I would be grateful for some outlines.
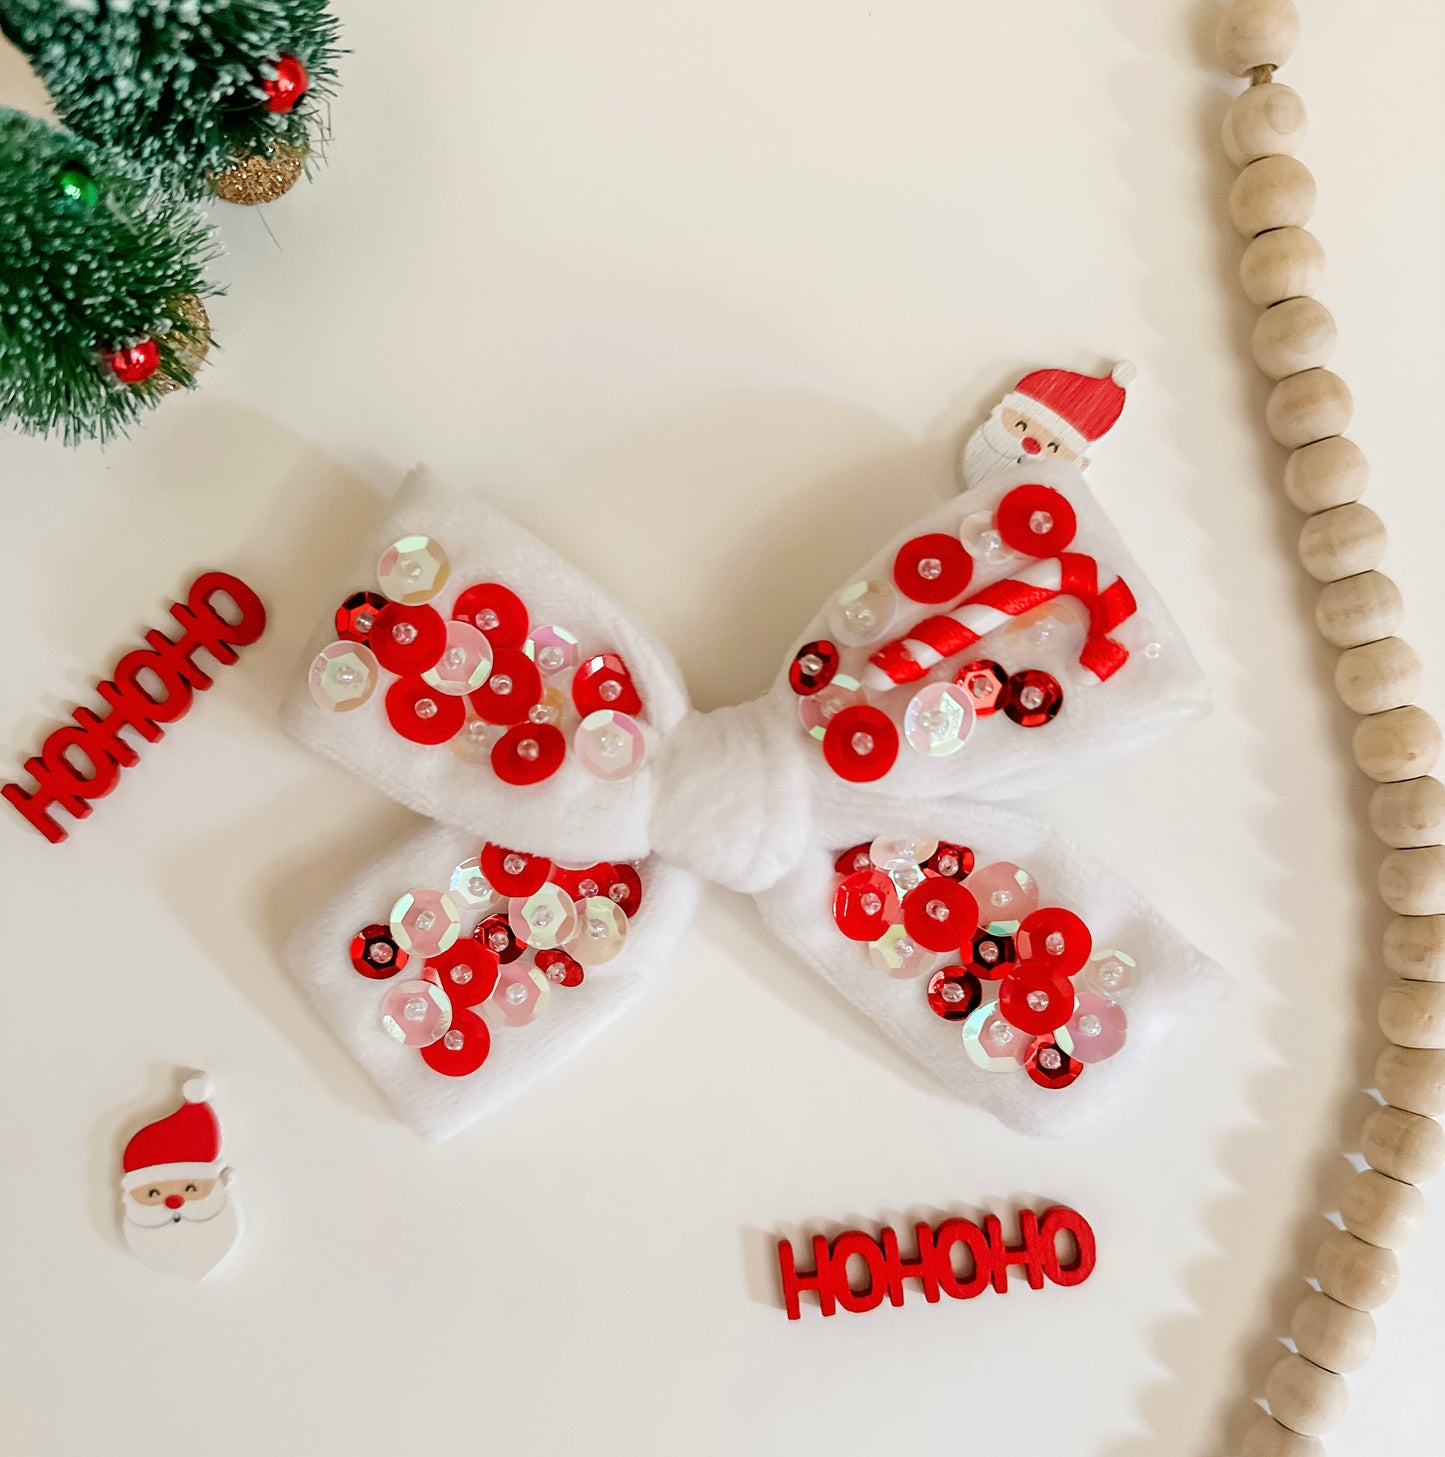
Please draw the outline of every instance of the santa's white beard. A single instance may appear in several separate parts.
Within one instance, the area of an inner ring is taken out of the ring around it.
[[[1004,426],[1001,419],[1003,404],[996,406],[984,423],[968,440],[961,455],[960,468],[965,489],[983,485],[993,476],[1031,458],[1020,448],[1020,438]]]
[[[216,1189],[204,1199],[189,1201],[178,1210],[137,1205],[127,1196],[123,1227],[127,1245],[143,1262],[160,1271],[199,1281],[215,1267],[231,1249],[240,1231],[237,1211],[225,1185],[218,1182]]]

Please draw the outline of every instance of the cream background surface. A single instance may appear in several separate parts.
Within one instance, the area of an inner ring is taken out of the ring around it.
[[[328,168],[264,216],[228,209],[219,353],[203,387],[108,453],[0,438],[8,613],[0,697],[9,774],[203,565],[239,570],[269,601],[273,627],[60,848],[0,820],[6,1003],[0,1022],[0,1429],[16,1457],[137,1456],[176,1441],[208,1456],[450,1449],[634,1457],[988,1451],[1044,1442],[1094,1457],[1210,1457],[1229,1448],[1344,1174],[1374,1055],[1375,848],[1360,834],[1366,788],[1344,768],[1349,719],[1333,702],[1262,411],[1223,203],[1231,174],[1214,140],[1228,89],[1200,60],[1212,3],[737,0],[732,4],[341,0],[349,56]],[[672,977],[535,1093],[441,1148],[405,1132],[281,973],[277,951],[294,922],[412,822],[376,792],[282,739],[273,705],[383,498],[416,458],[485,492],[657,627],[704,707],[755,694],[838,575],[952,488],[952,452],[991,400],[1035,363],[1090,367],[1120,356],[1140,366],[1127,411],[1089,479],[1189,635],[1218,697],[1206,724],[1031,806],[1136,885],[1234,976],[1233,999],[1178,1040],[1123,1109],[1065,1144],[1030,1141],[947,1099],[767,935],[748,901],[711,889]],[[1432,666],[1425,706],[1445,711],[1437,409],[1442,388],[1445,101],[1428,81],[1445,59],[1445,17],[1423,0],[1377,10],[1319,0],[1287,78],[1306,98],[1339,350],[1408,609],[1404,630]],[[1086,1286],[789,1323],[777,1305],[770,1241],[780,1235],[1048,1201],[1073,1203],[1097,1228],[1101,1266]],[[114,1164],[125,1133],[169,1102],[187,1066],[211,1071],[249,1225],[232,1263],[198,1289],[162,1279],[127,1254],[115,1225]],[[1341,1457],[1433,1455],[1444,1411],[1433,1362],[1445,1260],[1437,1205],[1330,1450]],[[1,53],[0,101],[42,104],[21,63]]]

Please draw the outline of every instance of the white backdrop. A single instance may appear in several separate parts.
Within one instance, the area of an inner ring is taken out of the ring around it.
[[[268,599],[274,626],[60,848],[2,819],[7,1000],[0,1027],[3,1158],[0,1418],[15,1457],[147,1454],[176,1441],[210,1456],[452,1449],[630,1456],[981,1451],[1041,1442],[1097,1457],[1211,1457],[1238,1428],[1340,1180],[1375,1052],[1375,858],[1304,582],[1252,371],[1216,130],[1229,88],[1201,62],[1213,3],[735,0],[730,4],[339,0],[349,47],[328,168],[267,214],[225,210],[226,282],[206,384],[109,452],[0,439],[10,605],[0,699],[9,773],[203,565],[235,568]],[[288,745],[272,715],[303,636],[334,597],[377,504],[415,459],[486,492],[658,626],[705,708],[762,691],[795,630],[848,567],[950,489],[959,435],[1026,366],[1092,366],[1124,356],[1142,373],[1090,480],[1192,638],[1219,700],[1206,725],[1035,807],[1134,882],[1233,973],[1231,1003],[1183,1035],[1124,1108],[1067,1144],[1030,1142],[943,1098],[848,1008],[768,939],[750,902],[713,890],[662,992],[528,1099],[441,1148],[404,1133],[288,983],[277,950],[295,920],[409,822],[375,791]],[[1444,198],[1440,7],[1401,0],[1386,27],[1368,7],[1319,0],[1287,78],[1306,98],[1340,351],[1414,641],[1433,666],[1425,706],[1444,710],[1439,452]],[[789,1324],[777,1304],[770,1241],[805,1228],[984,1211],[1044,1200],[1072,1202],[1097,1226],[1101,1264],[1088,1285]],[[198,1289],[149,1273],[119,1242],[112,1177],[120,1141],[192,1065],[211,1069],[252,1227],[232,1266]],[[1444,1408],[1433,1360],[1445,1274],[1445,1215],[1437,1202],[1332,1452],[1434,1454]],[[40,103],[21,62],[3,54],[0,100]]]

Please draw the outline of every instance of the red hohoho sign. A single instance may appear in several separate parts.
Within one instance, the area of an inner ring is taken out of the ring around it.
[[[92,801],[113,791],[122,770],[138,763],[138,754],[121,736],[121,729],[132,729],[148,742],[158,742],[164,735],[161,725],[174,722],[190,709],[195,692],[212,688],[214,680],[194,662],[194,654],[203,647],[219,665],[235,664],[236,648],[253,644],[264,631],[267,617],[262,602],[243,581],[224,572],[207,572],[194,581],[183,604],[175,602],[169,610],[182,631],[176,640],[155,629],[146,634],[147,647],[126,653],[115,666],[111,679],[96,686],[108,710],[103,718],[87,707],[76,707],[71,722],[55,729],[46,739],[39,755],[28,760],[23,769],[37,781],[34,791],[8,782],[0,792],[52,844],[66,840],[68,832],[48,811],[56,806],[79,820],[91,814]],[[228,621],[214,606],[216,598],[230,599],[237,621]],[[165,695],[154,697],[143,675]],[[75,761],[79,757],[91,771],[82,775]]]
[[[1000,1219],[987,1215],[982,1226],[963,1218],[950,1218],[934,1228],[924,1223],[915,1224],[916,1258],[904,1259],[895,1230],[885,1227],[877,1237],[852,1229],[830,1241],[823,1235],[812,1236],[813,1271],[799,1272],[790,1240],[779,1240],[778,1252],[782,1290],[789,1320],[801,1318],[800,1295],[806,1291],[816,1292],[823,1317],[837,1311],[863,1312],[880,1307],[885,1297],[895,1306],[903,1305],[905,1280],[917,1281],[927,1301],[936,1304],[942,1293],[959,1300],[974,1298],[990,1286],[1001,1295],[1009,1290],[1009,1268],[1021,1266],[1032,1289],[1042,1289],[1045,1280],[1064,1287],[1081,1284],[1094,1270],[1096,1249],[1093,1231],[1083,1216],[1067,1206],[1053,1206],[1040,1216],[1029,1209],[1019,1212],[1019,1242],[1006,1244]],[[866,1284],[855,1284],[849,1274],[850,1260],[866,1268]],[[1060,1257],[1059,1246],[1063,1236],[1071,1247],[1067,1262]]]

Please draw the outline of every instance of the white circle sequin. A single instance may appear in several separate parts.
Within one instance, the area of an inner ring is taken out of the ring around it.
[[[582,658],[578,639],[566,629],[555,625],[543,625],[533,629],[525,650],[535,663],[541,676],[547,678],[576,668]]]
[[[440,986],[427,980],[413,980],[400,983],[388,989],[381,1001],[381,1025],[388,1034],[404,1045],[414,1047],[429,1046],[441,1039],[450,1028],[452,1013],[450,1001]]]
[[[480,765],[490,763],[492,748],[504,730],[477,717],[470,717],[448,743],[453,753],[464,762]]]
[[[396,541],[382,553],[377,566],[377,580],[382,591],[390,600],[409,605],[425,603],[441,591],[450,574],[450,563],[447,553],[437,542],[425,536],[407,536]]]
[[[1011,550],[1004,542],[994,523],[994,514],[990,509],[970,514],[960,523],[959,538],[974,559],[990,567],[1001,566],[1020,555]]]
[[[1131,988],[1136,983],[1138,976],[1137,962],[1131,956],[1119,950],[1099,948],[1094,950],[1083,972],[1083,981],[1088,988],[1104,997],[1112,999]]]
[[[920,946],[902,925],[894,925],[879,939],[869,944],[868,955],[872,965],[897,979],[912,978],[934,970],[943,961],[941,956]]]
[[[391,909],[389,920],[392,937],[402,949],[412,955],[424,958],[448,949],[457,941],[460,931],[460,914],[449,893],[422,888],[408,892],[400,897]]]
[[[578,917],[574,902],[563,890],[550,882],[529,897],[511,899],[508,904],[509,925],[519,940],[535,951],[555,949],[571,939],[577,931]]]
[[[833,716],[844,708],[868,703],[868,697],[859,680],[849,675],[839,673],[819,692],[797,698],[800,721],[811,736],[821,741],[826,733],[827,726]]]
[[[610,961],[623,951],[629,925],[626,916],[619,906],[608,897],[599,896],[585,899],[577,904],[577,923],[573,936],[566,946],[568,953],[583,966],[590,967]]]
[[[863,646],[877,641],[885,634],[895,615],[899,595],[889,583],[878,579],[853,583],[842,591],[830,606],[827,617],[830,637],[839,645],[851,647]]]
[[[446,624],[446,643],[437,664],[421,674],[423,680],[444,695],[459,696],[470,693],[483,686],[490,674],[493,660],[489,640],[474,627],[464,621],[453,619]]]
[[[997,1073],[1016,1072],[1022,1064],[1034,1039],[1011,1025],[999,1014],[996,1002],[984,1002],[965,1020],[962,1027],[962,1039],[966,1053],[974,1064],[985,1071]]]
[[[904,836],[879,836],[872,841],[869,847],[870,859],[875,866],[886,870],[899,861],[920,864],[930,859],[938,850],[938,840],[920,837]]]
[[[379,680],[379,664],[369,648],[356,642],[339,640],[324,647],[312,661],[308,674],[308,685],[314,701],[322,708],[333,713],[350,712],[362,706],[371,696]]]
[[[912,697],[905,711],[903,722],[904,739],[918,752],[932,757],[949,756],[962,748],[976,721],[976,711],[972,696],[962,687],[950,682],[935,682],[927,685]]]
[[[600,779],[615,781],[627,778],[636,773],[644,761],[646,750],[644,735],[637,721],[627,714],[605,709],[591,713],[583,719],[574,736],[574,747],[578,760],[587,771]]]
[[[490,886],[481,869],[478,857],[474,857],[457,865],[450,878],[449,893],[455,905],[461,910],[471,915],[487,916],[503,904],[504,898]]]

